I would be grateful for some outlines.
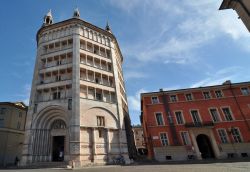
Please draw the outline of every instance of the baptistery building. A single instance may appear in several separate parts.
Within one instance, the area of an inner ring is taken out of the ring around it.
[[[25,138],[21,163],[25,165],[33,164],[39,162],[46,162],[57,161],[68,162],[77,166],[96,163],[112,163],[115,158],[123,156],[126,163],[129,163],[128,152],[130,144],[129,119],[128,108],[122,68],[123,58],[117,41],[108,24],[104,29],[98,27],[81,19],[78,9],[76,9],[72,18],[54,24],[52,15],[50,10],[46,16],[45,14],[43,25],[38,31],[36,36],[37,42],[37,53],[33,77],[31,93],[26,125]]]

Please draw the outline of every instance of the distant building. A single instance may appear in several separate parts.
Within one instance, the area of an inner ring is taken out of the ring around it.
[[[193,88],[165,91],[141,93],[142,111],[142,122],[144,133],[145,142],[148,150],[148,157],[159,161],[197,159],[206,159],[211,158],[220,159],[237,157],[242,158],[250,156],[250,82],[237,83],[233,84],[229,81],[221,85]]]
[[[81,19],[77,8],[72,17],[66,20],[54,23],[51,11],[44,17],[44,23],[37,33],[37,54],[35,66],[25,133],[25,140],[23,150],[22,165],[30,165],[40,162],[63,161],[77,167],[89,164],[109,164],[122,155],[127,163],[129,163],[130,150],[132,149],[130,142],[132,140],[129,114],[122,66],[123,62],[123,56],[121,52],[117,41],[108,24],[103,28],[98,27]]]
[[[0,166],[4,166],[11,165],[15,164],[21,157],[22,147],[24,139],[24,134],[26,117],[27,113],[27,106],[21,102],[0,102],[0,155]]]
[[[227,9],[231,9],[235,10],[245,25],[249,31],[250,33],[250,1],[248,0],[223,0],[223,1],[219,9],[222,10]]]
[[[135,144],[137,151],[138,154],[141,155],[145,155],[147,152],[145,145],[144,137],[143,132],[143,128],[140,126],[133,126],[132,129],[133,129]]]

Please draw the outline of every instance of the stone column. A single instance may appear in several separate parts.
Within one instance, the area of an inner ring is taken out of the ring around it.
[[[213,150],[216,158],[219,159],[220,159],[220,152],[218,146],[216,142],[216,140],[213,133],[212,128],[210,131],[209,129],[209,134],[212,147]]]
[[[77,166],[75,167],[80,166],[80,63],[80,36],[79,38],[80,27],[77,25],[75,25],[73,31],[73,45],[72,66],[72,107],[69,125],[69,143],[71,160],[74,161],[74,165]]]
[[[92,128],[92,159],[94,163],[96,152],[96,138],[95,140],[96,135],[95,132],[96,132],[95,128]]]
[[[107,157],[107,162],[109,162],[109,158],[111,158],[109,156],[110,148],[111,150],[110,145],[110,141],[109,134],[109,130],[107,127],[106,132],[106,157],[107,155],[106,159]]]
[[[195,151],[197,158],[197,159],[201,160],[202,159],[200,151],[198,147],[196,139],[194,134],[192,130],[188,131],[190,132],[190,136],[192,140],[192,141]]]

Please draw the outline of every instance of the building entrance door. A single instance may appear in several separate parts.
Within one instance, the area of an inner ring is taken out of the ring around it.
[[[53,136],[53,142],[52,161],[63,161],[64,159],[64,145],[65,137],[63,136]]]
[[[198,135],[196,139],[199,149],[199,150],[201,153],[201,157],[204,159],[214,158],[214,153],[212,148],[211,143],[208,137],[209,136],[203,135],[205,134],[202,134]]]

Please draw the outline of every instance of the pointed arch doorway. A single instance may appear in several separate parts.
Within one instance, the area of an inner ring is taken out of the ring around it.
[[[204,134],[201,134],[196,137],[197,144],[199,148],[199,150],[201,154],[202,159],[206,159],[215,158],[214,153],[210,140],[208,136]]]

